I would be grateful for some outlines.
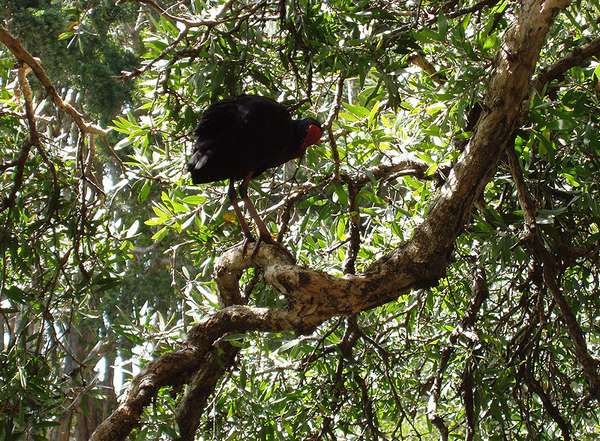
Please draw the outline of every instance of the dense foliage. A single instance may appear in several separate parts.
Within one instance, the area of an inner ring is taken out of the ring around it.
[[[0,439],[85,439],[110,412],[130,379],[152,358],[176,349],[192,323],[220,308],[212,275],[216,258],[242,239],[223,184],[192,186],[184,167],[196,120],[209,103],[225,96],[248,92],[270,96],[324,122],[329,131],[321,144],[310,149],[303,160],[266,173],[252,184],[251,193],[274,235],[304,265],[336,275],[366,271],[371,263],[406,241],[424,217],[473,131],[504,32],[519,12],[519,4],[506,2],[282,1],[36,1],[9,0],[0,15],[0,23],[41,63],[62,98],[84,114],[84,119],[111,129],[107,134],[83,133],[33,73],[20,82],[14,53],[0,44],[0,336]],[[329,321],[310,335],[252,333],[227,337],[241,349],[236,365],[219,383],[203,415],[196,439],[425,439],[478,437],[482,439],[596,439],[600,434],[598,403],[583,375],[574,344],[524,234],[524,217],[507,157],[503,157],[456,246],[447,275],[433,288],[397,293],[398,300],[358,315]],[[585,336],[590,355],[600,357],[599,251],[600,247],[600,69],[598,48],[559,77],[544,76],[548,67],[599,36],[599,2],[575,2],[558,17],[542,53],[527,116],[514,137],[514,147],[536,209],[536,228],[558,264],[559,286]],[[168,439],[178,431],[173,417],[177,396],[164,389],[131,439]],[[285,305],[285,299],[252,270],[243,276],[251,305]],[[388,174],[381,168],[409,155],[420,168]],[[27,83],[32,87],[36,128],[26,116]]]

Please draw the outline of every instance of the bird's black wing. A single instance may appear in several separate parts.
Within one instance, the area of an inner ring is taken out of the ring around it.
[[[231,160],[234,156],[238,140],[245,131],[245,124],[239,113],[237,104],[233,98],[212,104],[203,114],[194,132],[196,138],[192,154],[188,161],[187,167],[192,174],[193,183],[211,182],[236,176],[230,176],[239,167]]]
[[[195,131],[196,139],[193,152],[188,163],[188,169],[191,173],[194,183],[210,182],[227,178],[241,179],[251,173],[257,175],[266,169],[280,164],[282,151],[290,144],[292,135],[291,118],[286,107],[265,97],[243,95],[236,98],[228,99],[213,104],[204,113]]]

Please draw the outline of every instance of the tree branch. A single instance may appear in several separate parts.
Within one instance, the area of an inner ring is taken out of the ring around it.
[[[332,126],[335,119],[336,119],[341,107],[341,102],[343,95],[343,87],[345,82],[345,78],[341,73],[336,84],[335,98],[326,121],[325,124],[325,129],[328,135],[328,139],[334,162],[334,174],[335,178],[339,178],[340,168],[340,161],[339,152],[336,144]]]
[[[7,197],[5,197],[0,206],[0,213],[7,209],[11,208],[15,205],[17,195],[23,183],[25,167],[30,151],[32,146],[40,146],[40,141],[36,126],[35,115],[32,102],[33,98],[32,91],[27,76],[31,70],[27,65],[21,64],[18,69],[18,79],[21,92],[25,102],[25,110],[29,128],[29,139],[22,145],[18,159],[16,161],[16,168],[14,176],[12,188]]]
[[[523,365],[519,371],[528,386],[541,400],[544,408],[559,427],[563,435],[563,440],[568,440],[572,439],[570,434],[571,432],[571,426],[567,420],[562,415],[559,409],[552,401],[549,395],[545,391],[542,385],[535,377],[529,366]]]
[[[473,296],[467,312],[459,324],[451,333],[448,344],[441,350],[439,365],[436,372],[431,381],[430,395],[427,409],[428,417],[432,424],[436,426],[443,440],[448,440],[449,431],[443,419],[437,412],[437,407],[442,387],[443,376],[447,368],[451,358],[455,350],[455,346],[460,336],[465,336],[469,341],[469,346],[474,346],[480,339],[472,329],[475,323],[476,318],[483,304],[487,299],[489,295],[487,284],[485,269],[479,266],[475,271],[475,275],[471,292]],[[468,430],[474,433],[474,418],[472,404],[469,406],[470,401],[468,396],[469,390],[465,387],[469,382],[467,377],[467,381],[463,381],[463,390],[465,393],[465,402],[467,410],[466,415],[468,422]],[[471,371],[465,370],[466,373],[472,375]]]
[[[524,212],[526,235],[528,245],[536,258],[542,265],[543,279],[559,309],[573,343],[577,359],[582,367],[584,375],[589,385],[591,396],[600,401],[600,376],[599,372],[600,362],[589,353],[584,333],[579,324],[576,317],[563,294],[560,286],[559,265],[556,259],[546,247],[537,228],[536,221],[536,208],[527,190],[522,171],[515,153],[513,149],[507,149],[507,154],[520,205]]]
[[[57,107],[69,114],[82,133],[88,133],[106,135],[110,130],[104,129],[99,126],[86,122],[81,114],[73,107],[62,99],[39,62],[21,45],[20,41],[11,35],[6,28],[0,26],[0,41],[12,52],[14,57],[22,63],[30,66],[35,75],[42,84],[50,96]]]
[[[173,22],[179,22],[183,24],[188,28],[206,26],[213,27],[228,20],[221,18],[232,6],[235,2],[232,0],[227,1],[213,18],[201,20],[192,20],[179,16],[174,16],[164,9],[153,0],[132,0],[149,6],[160,14]]]
[[[593,40],[584,46],[574,49],[569,55],[549,66],[543,69],[541,73],[537,77],[534,83],[535,89],[539,92],[548,82],[561,78],[570,68],[577,66],[581,66],[588,62],[590,58],[600,55],[600,37]]]

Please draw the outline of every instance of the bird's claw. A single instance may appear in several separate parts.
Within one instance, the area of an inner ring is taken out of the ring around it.
[[[267,243],[273,245],[278,245],[277,241],[274,239],[269,235],[266,236],[260,235],[259,238],[254,247],[251,257],[254,258],[258,252],[259,247],[262,242]]]
[[[256,242],[256,241],[252,235],[247,236],[246,234],[242,244],[243,245],[242,252],[242,257],[244,257],[248,248],[248,244],[251,242]],[[256,244],[254,248],[258,247],[257,246]],[[253,254],[254,256],[254,252],[253,250]]]
[[[248,249],[248,245],[250,242],[254,242],[254,246],[253,246],[251,255],[249,256],[252,258],[256,257],[261,243],[267,243],[273,245],[278,245],[277,241],[270,236],[263,237],[262,235],[258,237],[258,240],[255,240],[253,236],[246,236],[243,242],[242,256],[246,257],[246,252]]]

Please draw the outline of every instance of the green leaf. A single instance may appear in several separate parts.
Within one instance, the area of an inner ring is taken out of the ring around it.
[[[336,230],[336,238],[341,241],[345,239],[346,233],[346,223],[347,219],[346,216],[340,216],[338,219]]]
[[[445,15],[443,14],[438,15],[437,23],[439,35],[446,35],[448,32],[448,21]]]
[[[113,147],[114,150],[117,151],[121,150],[132,145],[132,143],[131,141],[127,136],[116,143]]]
[[[138,200],[141,204],[142,203],[146,201],[151,191],[152,187],[152,183],[150,180],[146,180],[143,184],[138,195]]]
[[[369,116],[369,109],[359,105],[353,105],[348,103],[344,103],[343,105],[345,109],[346,109],[353,115],[360,119],[362,119]]]
[[[172,213],[166,209],[166,207],[158,205],[154,205],[153,207],[152,205],[152,209],[156,215],[160,218],[164,220],[169,219],[172,217]]]
[[[208,200],[208,198],[204,196],[200,195],[193,195],[183,198],[183,202],[190,205],[198,205],[206,203]]]
[[[372,128],[376,127],[375,126],[375,119],[382,104],[382,102],[378,100],[371,109],[368,116],[368,126]]]
[[[162,239],[166,236],[168,232],[168,228],[166,227],[164,227],[160,229],[160,230],[153,234],[152,239],[152,240],[156,241],[160,241]]]
[[[24,291],[20,288],[16,286],[12,286],[10,287],[9,287],[4,290],[4,294],[7,298],[16,303],[24,303],[28,296],[27,295],[25,291]]]
[[[165,223],[165,219],[163,218],[155,217],[150,219],[149,219],[144,222],[147,225],[151,226],[162,225]]]

